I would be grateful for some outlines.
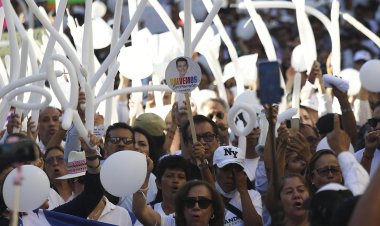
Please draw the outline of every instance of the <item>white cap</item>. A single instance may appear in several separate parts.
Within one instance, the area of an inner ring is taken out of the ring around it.
[[[222,168],[227,165],[230,164],[237,164],[244,168],[244,166],[245,152],[240,149],[240,148],[232,146],[220,146],[215,150],[213,158],[213,165],[217,165],[218,168]]]
[[[316,193],[323,191],[327,191],[328,190],[333,191],[348,190],[348,188],[340,184],[332,182],[333,183],[329,183],[323,186],[319,189],[318,190]]]
[[[354,61],[364,60],[365,61],[371,60],[371,58],[372,58],[370,53],[368,51],[364,50],[359,50],[355,52],[354,56],[353,60],[354,58]]]

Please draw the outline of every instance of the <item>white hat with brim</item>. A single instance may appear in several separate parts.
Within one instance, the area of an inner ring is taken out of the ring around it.
[[[67,170],[67,174],[63,176],[56,178],[57,179],[68,179],[80,177],[85,175],[87,170],[86,159],[85,154],[84,152],[72,151],[69,154],[68,161],[66,165]]]

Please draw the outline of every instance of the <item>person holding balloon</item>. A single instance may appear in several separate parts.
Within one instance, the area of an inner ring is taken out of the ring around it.
[[[87,171],[85,175],[85,188],[83,192],[73,200],[50,211],[39,209],[46,202],[48,190],[48,183],[44,183],[44,178],[48,181],[46,174],[42,173],[37,167],[28,165],[22,165],[21,170],[25,168],[27,176],[24,180],[25,185],[30,186],[30,183],[25,183],[29,180],[32,180],[34,185],[41,186],[37,191],[47,191],[37,194],[29,194],[31,190],[36,191],[36,189],[29,187],[24,187],[21,183],[21,192],[25,189],[25,193],[29,195],[26,198],[21,196],[19,210],[27,213],[23,214],[19,218],[23,225],[42,225],[47,221],[52,220],[46,216],[59,215],[66,223],[77,222],[78,218],[87,218],[87,217],[100,201],[103,195],[103,191],[99,176],[100,170],[100,161],[96,150],[89,148],[97,144],[97,138],[91,134],[89,136],[89,145],[86,144],[83,148],[85,152],[86,158]],[[11,165],[1,166],[0,179],[0,192],[4,198],[11,196],[10,193],[14,190],[13,186],[4,186],[16,177],[15,174],[16,169]],[[12,201],[7,202],[1,198],[0,203],[1,222],[4,223],[10,221],[11,216],[7,206],[11,209],[13,209]],[[33,203],[37,206],[30,206],[30,202],[26,200],[34,200]],[[37,208],[39,211],[32,211]],[[47,188],[43,188],[45,184]],[[93,225],[97,225],[95,221]],[[7,178],[8,174],[10,178]]]

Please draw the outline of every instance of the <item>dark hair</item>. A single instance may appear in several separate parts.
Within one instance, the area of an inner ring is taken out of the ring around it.
[[[325,115],[321,117],[320,117],[316,123],[317,131],[318,129],[319,134],[323,137],[334,129],[334,120],[335,114],[333,113],[329,113]],[[343,125],[342,116],[338,114],[340,122],[341,128],[343,131]]]
[[[44,160],[45,160],[49,152],[56,149],[60,150],[64,155],[64,151],[63,146],[62,148],[59,144],[58,146],[53,146],[46,149],[44,156]]]
[[[309,203],[309,222],[311,226],[336,226],[341,224],[330,224],[333,219],[333,215],[338,205],[345,201],[347,199],[353,197],[353,193],[349,190],[325,190],[317,193],[312,196]]]
[[[188,163],[182,156],[178,155],[168,155],[159,160],[157,168],[157,180],[161,180],[163,175],[167,169],[178,169],[184,172],[186,176],[186,180],[187,179],[189,178],[189,174]]]
[[[176,66],[178,63],[179,62],[186,62],[187,65],[188,63],[187,59],[183,57],[179,57],[176,61]]]
[[[208,99],[202,103],[200,109],[202,109],[203,111],[203,109],[208,102],[215,102],[221,104],[224,110],[227,110],[228,108],[228,106],[226,102],[221,98],[210,98]]]
[[[184,215],[185,205],[184,200],[187,196],[190,190],[194,187],[199,186],[203,186],[207,188],[211,195],[213,212],[214,217],[210,218],[209,226],[224,226],[224,204],[222,199],[219,193],[208,183],[204,181],[197,180],[193,180],[188,182],[179,189],[175,197],[175,220],[177,226],[186,226],[186,220]]]
[[[26,134],[24,133],[12,133],[8,135],[4,141],[4,143],[7,143],[9,138],[14,137],[16,137],[20,139],[21,140],[27,139],[28,138]]]
[[[194,115],[193,118],[194,124],[197,124],[205,122],[209,123],[212,126],[214,134],[215,134],[218,139],[219,137],[219,131],[218,127],[215,122],[210,119],[207,117],[203,115]],[[185,144],[189,143],[188,142],[188,138],[189,136],[188,131],[187,131],[190,124],[189,120],[181,129],[182,137]]]
[[[314,153],[310,160],[305,172],[305,177],[310,189],[313,195],[317,190],[317,189],[312,183],[312,178],[315,168],[315,164],[320,157],[324,155],[328,155],[328,154],[332,155],[336,157],[336,153],[331,150],[327,149],[322,149],[324,150],[320,150]]]
[[[109,133],[113,130],[120,129],[126,129],[132,132],[133,135],[134,133],[134,129],[130,126],[127,124],[123,122],[119,122],[115,123],[109,126],[106,131],[105,138],[107,142],[107,138],[109,137]]]
[[[296,178],[300,179],[300,180],[305,186],[309,192],[310,194],[310,187],[307,181],[304,176],[300,175],[302,174],[292,173],[288,173],[290,174],[287,174],[283,177],[282,178],[280,182],[279,190],[280,194],[281,192],[284,187],[285,181],[288,179],[292,178]]]
[[[152,160],[154,164],[154,169],[153,167],[152,173],[156,175],[157,173],[157,164],[160,158],[161,157],[165,154],[166,154],[165,150],[163,150],[163,146],[165,141],[165,135],[159,136],[153,136],[149,135],[147,131],[139,127],[135,127],[134,129],[133,127],[134,132],[137,132],[142,134],[147,138],[149,147],[149,156]]]

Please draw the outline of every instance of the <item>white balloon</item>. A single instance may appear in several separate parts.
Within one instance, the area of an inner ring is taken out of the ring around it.
[[[144,182],[146,176],[147,170],[147,164],[146,157],[144,154],[134,151],[128,150],[116,152],[109,157],[108,157],[102,166],[100,174],[100,179],[103,186],[109,193],[115,196],[120,197],[132,194],[137,191],[141,187]]]
[[[291,58],[291,66],[296,70],[294,71],[300,72],[307,71],[306,63],[305,61],[303,49],[301,45],[297,45],[293,50]]]
[[[236,30],[236,35],[241,39],[245,41],[247,41],[251,39],[256,33],[255,27],[254,26],[251,20],[251,18],[247,17],[241,19],[240,20],[237,25]]]
[[[19,211],[24,212],[31,211],[40,207],[47,199],[50,188],[50,183],[48,178],[45,172],[39,168],[35,166],[31,165],[21,165],[21,170],[23,178],[20,189],[19,204]],[[3,196],[6,206],[12,210],[14,209],[14,193],[16,189],[14,187],[14,179],[17,175],[17,169],[13,169],[10,173],[5,180],[3,187]]]
[[[380,92],[380,77],[378,73],[380,70],[380,60],[376,59],[368,61],[361,67],[360,72],[360,80],[362,84],[363,87],[372,92]]]
[[[255,110],[249,104],[240,102],[236,103],[236,101],[228,113],[228,124],[234,134],[238,136],[247,136],[253,129],[253,128],[257,127],[257,118]],[[235,124],[235,119],[239,112],[247,112],[249,117],[245,117],[245,118],[247,120],[247,124],[244,128],[244,126],[240,126]]]
[[[107,6],[102,2],[97,0],[92,3],[92,12],[93,18],[98,17],[102,17],[106,14],[107,10]]]
[[[150,54],[145,49],[141,49],[133,46],[123,47],[120,51],[120,53],[117,58],[117,61],[120,62],[120,66],[119,70],[122,75],[130,79],[142,79],[147,77],[152,74],[153,70],[153,66],[152,61],[150,58]]]
[[[348,95],[352,95],[351,96],[355,95],[359,93],[361,87],[361,83],[359,73],[359,71],[355,69],[351,68],[348,68],[341,71],[340,75],[342,78],[343,79],[349,82],[349,84]]]
[[[234,102],[235,103],[247,103],[252,106],[253,106],[254,110],[258,113],[262,111],[263,110],[263,106],[260,104],[260,100],[257,98],[256,91],[248,90],[242,93],[238,96],[236,98]]]
[[[243,77],[244,85],[248,86],[255,82],[257,78],[257,70],[256,63],[258,54],[250,54],[252,55],[247,55],[239,57],[237,63],[238,61],[238,72],[236,72],[234,62],[231,62],[226,65],[225,65],[223,73],[223,80],[224,82],[228,80],[228,79],[236,76],[240,76]]]
[[[101,18],[99,17],[97,17],[92,20],[93,34],[93,45],[94,49],[101,49],[106,47],[110,45],[111,43],[112,34],[112,30],[110,26]]]

